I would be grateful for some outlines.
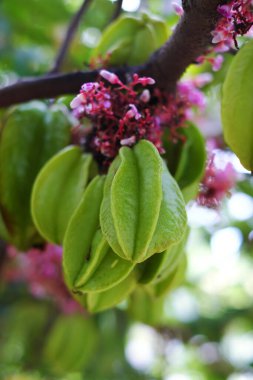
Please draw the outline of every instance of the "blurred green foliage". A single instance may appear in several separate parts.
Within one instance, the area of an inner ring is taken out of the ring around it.
[[[226,203],[222,211],[223,218],[199,229],[193,229],[188,249],[189,267],[187,283],[165,299],[165,306],[154,302],[154,311],[150,312],[149,303],[142,299],[145,305],[134,312],[124,304],[116,309],[101,313],[93,317],[85,315],[64,317],[69,323],[63,329],[64,334],[56,339],[56,327],[63,317],[51,302],[32,299],[23,286],[0,286],[0,380],[86,380],[253,380],[253,282],[252,278],[253,260],[253,226],[252,215],[242,221],[230,214]],[[0,8],[0,85],[5,85],[14,81],[20,76],[39,75],[51,69],[58,49],[70,20],[80,5],[82,0],[28,0],[24,2],[17,0],[1,0]],[[64,70],[84,69],[89,59],[91,47],[84,43],[84,32],[93,27],[99,33],[109,22],[115,8],[115,3],[109,0],[95,0],[81,23],[64,64]],[[209,245],[218,229],[234,227],[241,233],[240,259],[234,260],[214,257]],[[252,197],[253,193],[252,177],[248,176],[238,184],[237,191]],[[76,347],[80,347],[81,354],[73,371],[67,371],[67,364],[64,358],[77,357]],[[156,0],[146,2],[152,11],[158,14],[163,12],[165,2]],[[214,84],[218,86],[222,82],[231,57],[227,56],[223,70],[214,75]],[[209,66],[192,66],[189,71],[196,73],[211,70]],[[177,17],[167,14],[167,21],[170,26],[176,21]],[[151,327],[140,323],[144,321],[155,326]],[[205,90],[210,91],[210,84]],[[61,373],[62,367],[66,373]]]

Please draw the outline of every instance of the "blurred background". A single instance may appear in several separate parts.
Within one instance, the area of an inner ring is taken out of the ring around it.
[[[167,296],[164,302],[155,301],[151,304],[136,297],[114,309],[92,316],[79,312],[63,314],[50,297],[35,297],[28,292],[25,283],[10,280],[11,259],[2,266],[2,280],[0,284],[0,378],[5,380],[56,379],[77,380],[81,379],[98,380],[130,379],[163,380],[253,380],[253,177],[243,169],[235,156],[225,149],[217,148],[215,158],[218,167],[223,168],[228,162],[232,162],[236,171],[238,181],[236,186],[218,209],[208,209],[191,202],[187,207],[191,232],[187,247],[188,265],[186,278],[183,284]],[[37,76],[50,71],[70,19],[81,5],[82,0],[28,0],[24,2],[17,0],[1,0],[0,5],[0,86],[5,86],[14,82],[20,77]],[[91,51],[98,42],[102,31],[110,22],[117,3],[109,0],[94,0],[81,22],[64,63],[64,71],[87,69]],[[205,86],[206,110],[195,116],[197,124],[208,139],[219,138],[221,132],[219,112],[220,87],[231,57],[227,55],[222,70],[213,74],[213,85]],[[149,11],[164,17],[172,30],[179,17],[173,13],[171,1],[158,0],[123,0],[121,12]],[[188,75],[212,71],[207,64],[189,69]]]

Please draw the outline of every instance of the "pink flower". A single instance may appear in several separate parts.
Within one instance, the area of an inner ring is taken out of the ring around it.
[[[134,145],[136,141],[136,137],[135,136],[131,136],[131,137],[124,139],[123,138],[120,142],[122,146],[130,146]]]
[[[178,3],[174,2],[172,2],[172,6],[175,12],[178,16],[182,16],[184,14],[184,10],[183,9]]]
[[[81,94],[83,93],[79,94],[71,101],[70,106],[73,109],[78,108],[85,102],[85,98],[83,94]]]
[[[82,91],[88,92],[92,90],[97,89],[99,87],[99,83],[95,82],[90,82],[83,84],[81,88]]]
[[[132,146],[142,139],[147,139],[153,143],[161,154],[164,152],[162,138],[165,129],[167,129],[169,138],[175,142],[183,137],[177,132],[193,114],[192,108],[203,109],[205,105],[205,97],[199,88],[203,86],[211,79],[209,74],[203,74],[192,80],[181,81],[178,85],[176,95],[170,95],[156,88],[145,89],[139,88],[155,84],[154,78],[142,77],[135,73],[127,84],[123,84],[115,75],[105,70],[101,70],[102,77],[108,79],[109,83],[100,81],[83,85],[78,96],[71,103],[74,115],[78,117],[80,121],[84,118],[88,118],[91,125],[90,132],[86,134],[84,142],[82,134],[82,141],[88,151],[92,152],[102,171],[107,171],[108,167],[118,152],[122,145]]]
[[[138,120],[142,117],[140,113],[138,111],[135,105],[133,104],[129,104],[130,110],[128,110],[125,116],[126,119],[130,119],[135,118],[137,120]]]
[[[156,118],[151,115],[149,102],[151,98],[151,94],[148,89],[140,90],[140,85],[143,87],[154,84],[154,80],[149,77],[140,77],[136,74],[133,75],[132,81],[127,84],[123,84],[116,75],[106,70],[101,70],[100,75],[110,83],[107,84],[102,81],[85,84],[81,88],[80,93],[71,103],[74,115],[80,119],[88,118],[92,124],[91,135],[87,137],[87,144],[88,150],[93,152],[94,156],[99,162],[105,171],[113,158],[117,155],[118,151],[122,145],[132,145],[142,139],[147,139],[151,141],[156,145],[160,152],[162,152],[161,135],[161,130]]]
[[[232,18],[231,17],[231,5],[219,5],[217,9],[218,12],[224,17],[228,19]]]
[[[108,81],[112,84],[115,84],[122,85],[122,83],[119,79],[117,75],[106,70],[101,70],[100,72],[100,76],[107,80]]]
[[[45,299],[49,299],[55,302],[58,307],[65,313],[81,312],[82,308],[72,297],[64,284],[62,272],[62,248],[58,246],[50,244],[47,244],[43,250],[35,248],[30,249],[27,253],[20,253],[16,251],[16,249],[10,246],[8,249],[9,259],[3,274],[5,281],[10,282],[22,282],[26,283],[29,291],[36,298]]]
[[[145,103],[149,102],[150,100],[151,95],[149,90],[147,89],[146,89],[141,93],[140,98],[140,100]]]
[[[198,195],[197,201],[199,205],[211,208],[217,208],[220,204],[224,197],[228,196],[231,189],[235,184],[237,176],[234,168],[232,164],[230,163],[227,164],[224,169],[220,169],[216,167],[214,160],[214,154],[210,154],[207,165],[205,175],[201,183],[200,191]]]
[[[213,60],[212,67],[214,71],[219,71],[221,69],[224,59],[222,55],[217,55]]]
[[[155,84],[155,80],[153,78],[147,77],[142,77],[138,78],[138,79],[136,83],[139,83],[143,85],[144,86],[150,85],[154,85]]]
[[[212,42],[217,45],[214,49],[217,52],[225,51],[226,47],[228,49],[234,46],[238,48],[236,37],[239,35],[243,35],[247,33],[253,25],[252,0],[233,0],[227,4],[218,6],[217,10],[221,17],[215,29],[212,33],[213,38]]]

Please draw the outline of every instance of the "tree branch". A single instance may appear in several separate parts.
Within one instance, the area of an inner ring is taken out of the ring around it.
[[[53,67],[50,73],[56,73],[60,71],[62,65],[67,52],[73,38],[76,30],[80,22],[82,17],[87,10],[89,6],[92,2],[92,0],[84,0],[81,6],[77,12],[72,19],[72,20],[67,30],[62,44],[60,48]]]
[[[190,64],[194,63],[199,56],[204,54],[211,42],[211,31],[215,29],[215,26],[219,18],[219,14],[217,10],[218,5],[226,2],[221,0],[183,0],[184,14],[181,18],[171,38],[152,56],[150,60],[140,73],[147,74],[154,78],[159,87],[172,91],[176,83]]]
[[[78,94],[82,84],[88,82],[97,81],[99,70],[83,72],[81,71],[72,73],[62,74],[54,74],[37,78],[31,78],[26,80],[22,80],[16,83],[0,89],[0,107],[7,107],[11,105],[37,99],[53,98],[61,95],[72,94]],[[130,73],[132,68],[116,68],[109,71],[116,73],[120,78],[124,79],[124,75],[126,72]]]
[[[109,69],[122,77],[127,73],[137,72],[142,75],[147,75],[153,77],[159,87],[169,91],[173,91],[177,82],[188,66],[195,61],[198,56],[204,54],[211,41],[211,31],[214,29],[219,17],[217,10],[217,6],[226,2],[226,0],[183,0],[183,4],[185,13],[180,20],[173,34],[167,42],[157,51],[153,54],[147,63],[140,67],[126,67],[114,69]],[[77,93],[84,82],[93,81],[97,79],[98,71],[79,72],[59,75],[53,75],[39,78],[24,80],[4,88],[0,89],[0,107],[6,107],[13,104],[23,102],[34,99],[50,98],[65,94]]]

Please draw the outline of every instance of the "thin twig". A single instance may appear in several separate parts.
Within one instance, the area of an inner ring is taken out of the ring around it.
[[[118,0],[115,7],[115,10],[111,18],[110,23],[112,22],[118,18],[121,12],[123,1],[124,0]]]
[[[65,57],[72,40],[74,36],[76,30],[84,14],[87,10],[93,0],[84,0],[81,6],[72,19],[67,30],[62,44],[56,57],[54,65],[50,73],[54,74],[59,72],[63,63]]]

